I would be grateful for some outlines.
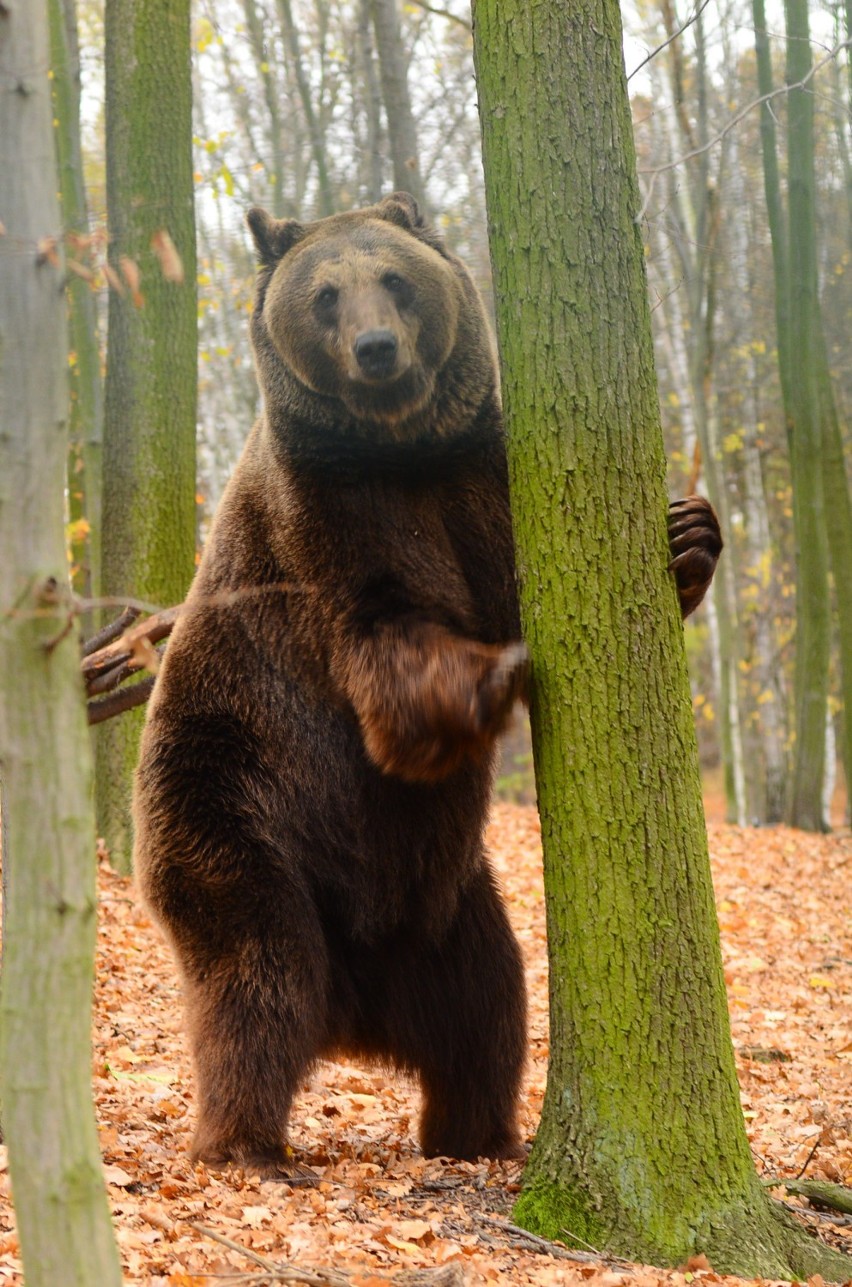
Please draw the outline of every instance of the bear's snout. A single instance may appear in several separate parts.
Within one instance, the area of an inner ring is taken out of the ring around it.
[[[360,334],[356,339],[353,346],[354,354],[361,371],[370,379],[379,380],[389,378],[395,371],[399,346],[396,335],[389,329],[371,329]]]

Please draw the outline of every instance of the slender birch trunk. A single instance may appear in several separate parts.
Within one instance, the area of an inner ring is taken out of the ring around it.
[[[62,500],[66,477],[68,397],[67,346],[60,211],[57,204],[46,3],[0,7],[0,174],[15,179],[2,188],[4,235],[0,240],[0,605],[0,765],[2,769],[4,920],[2,988],[0,992],[0,1069],[4,1128],[20,1242],[28,1287],[116,1287],[121,1277],[102,1175],[91,1093],[91,1007],[96,920],[94,828],[90,805],[91,761],[79,672],[77,633],[71,616]]]

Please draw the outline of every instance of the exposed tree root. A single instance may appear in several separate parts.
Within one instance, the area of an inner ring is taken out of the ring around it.
[[[783,1187],[790,1193],[804,1197],[818,1210],[831,1210],[852,1215],[852,1189],[826,1181],[774,1178],[764,1182],[767,1188]]]
[[[757,1183],[753,1201],[713,1210],[712,1198],[707,1201],[708,1214],[701,1226],[691,1230],[690,1245],[652,1245],[647,1238],[647,1230],[631,1227],[632,1220],[620,1225],[601,1212],[585,1209],[584,1196],[560,1184],[539,1184],[523,1193],[515,1209],[514,1219],[520,1226],[539,1236],[569,1244],[586,1238],[592,1235],[603,1259],[613,1255],[665,1267],[674,1267],[702,1253],[716,1272],[746,1277],[805,1280],[818,1273],[827,1282],[845,1282],[852,1279],[852,1259],[815,1238],[778,1204],[771,1201]]]

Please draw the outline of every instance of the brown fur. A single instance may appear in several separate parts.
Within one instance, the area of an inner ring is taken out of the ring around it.
[[[427,1154],[518,1156],[517,1096],[525,1051],[525,998],[521,958],[482,845],[494,742],[523,686],[526,663],[518,622],[505,457],[492,344],[479,298],[464,268],[421,223],[411,197],[398,193],[377,206],[302,226],[253,211],[249,217],[260,261],[252,334],[265,405],[217,515],[195,583],[173,635],[150,707],[136,787],[137,871],[148,903],[169,936],[181,969],[198,1083],[199,1120],[192,1153],[214,1165],[234,1162],[273,1177],[294,1174],[285,1131],[293,1094],[316,1059],[339,1052],[389,1061],[418,1075],[425,1095],[419,1137]],[[696,568],[677,557],[691,594]]]

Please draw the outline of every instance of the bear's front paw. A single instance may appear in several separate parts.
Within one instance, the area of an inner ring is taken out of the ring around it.
[[[382,771],[412,782],[436,782],[462,766],[465,761],[481,759],[507,724],[514,703],[524,695],[529,658],[523,642],[498,647],[436,633],[425,649],[422,638],[397,672],[402,681],[397,689],[384,692],[361,717],[366,752]]]
[[[529,654],[526,645],[520,641],[503,647],[496,655],[479,683],[476,698],[476,723],[478,728],[494,737],[503,731],[516,702],[526,697],[529,667]]]
[[[711,504],[703,497],[693,495],[670,503],[668,514],[668,533],[671,557],[669,568],[674,574],[679,594],[682,616],[687,617],[701,602],[712,580],[723,545],[718,519]]]

